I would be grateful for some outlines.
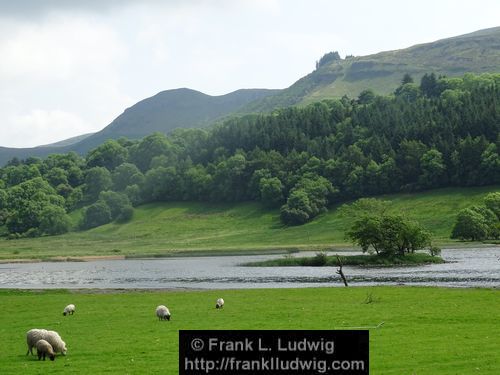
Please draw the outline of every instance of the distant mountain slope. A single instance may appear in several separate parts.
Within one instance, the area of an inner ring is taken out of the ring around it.
[[[380,94],[390,93],[397,87],[405,73],[410,73],[418,84],[422,74],[433,72],[438,75],[457,76],[466,73],[500,72],[500,27],[496,27],[399,50],[382,52],[373,55],[334,60],[324,64],[286,89],[282,90],[250,89],[236,91],[222,96],[210,96],[187,88],[163,91],[152,97],[143,100],[126,110],[104,129],[76,143],[66,146],[54,145],[25,149],[15,149],[0,147],[0,167],[13,157],[24,158],[28,156],[44,156],[55,152],[59,153],[73,151],[84,153],[108,139],[115,139],[120,137],[139,138],[156,131],[167,133],[177,127],[201,127],[209,125],[229,115],[256,112],[270,111],[276,108],[304,104],[319,100],[346,95],[356,98],[362,90],[371,89]]]
[[[49,144],[37,146],[38,147],[62,147],[71,145],[77,143],[94,134],[95,133],[89,133],[85,134],[69,138],[64,140]]]
[[[346,95],[356,98],[362,90],[371,89],[380,94],[387,94],[394,91],[405,73],[411,74],[417,84],[423,74],[433,72],[439,75],[454,76],[466,73],[500,72],[500,26],[455,37],[444,39],[399,50],[382,52],[372,55],[335,60],[323,65],[288,88],[283,90],[277,94],[251,103],[244,108],[242,112],[252,112],[267,111],[280,107],[308,103],[326,98],[339,97]]]
[[[100,144],[109,139],[116,139],[121,137],[134,138],[140,138],[155,132],[167,133],[176,128],[183,128],[204,127],[235,112],[243,106],[251,102],[269,95],[275,94],[279,90],[259,89],[246,89],[238,90],[228,94],[219,96],[210,96],[194,90],[184,88],[164,91],[152,97],[142,100],[126,110],[104,129],[83,139],[78,142],[64,145],[58,143],[32,148],[12,148],[0,147],[0,167],[13,157],[24,158],[31,156],[43,157],[51,153],[61,153],[73,151],[83,154]]]

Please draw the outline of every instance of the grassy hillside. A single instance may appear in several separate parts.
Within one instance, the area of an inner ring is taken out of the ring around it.
[[[0,354],[0,373],[5,374],[126,374],[178,374],[178,331],[182,329],[242,330],[247,329],[305,329],[320,330],[343,329],[350,327],[373,327],[384,321],[379,329],[370,329],[370,373],[387,375],[414,374],[444,375],[469,374],[495,375],[500,373],[500,339],[498,335],[500,301],[499,290],[387,287],[361,288],[288,289],[177,292],[111,292],[107,293],[52,291],[27,292],[23,291],[0,291],[0,333],[5,345]],[[66,357],[58,355],[54,362],[37,360],[35,356],[26,356],[26,332],[32,328],[46,328],[58,331],[67,344],[68,352]],[[166,303],[172,314],[172,321],[158,321],[155,315],[155,306]],[[69,302],[76,305],[76,315],[63,317],[62,310]],[[216,297],[224,296],[226,303],[223,310],[216,310],[214,306]],[[366,303],[368,295],[372,297],[373,303]]]
[[[422,44],[399,50],[382,52],[373,55],[352,57],[327,63],[287,88],[276,94],[251,103],[243,109],[248,112],[259,111],[267,111],[280,107],[309,103],[323,99],[347,95],[353,98],[357,97],[362,90],[371,89],[380,94],[387,94],[393,92],[400,83],[405,72],[411,74],[417,84],[423,74],[433,72],[437,75],[458,76],[468,72],[474,73],[495,72],[500,72],[500,26],[459,36],[440,40],[430,43]]]
[[[332,208],[329,212],[302,226],[286,227],[280,222],[278,210],[267,210],[258,203],[228,204],[182,203],[156,203],[141,206],[136,209],[132,220],[125,224],[108,224],[85,232],[73,232],[66,235],[16,240],[0,240],[0,259],[23,258],[43,258],[59,256],[165,254],[181,251],[203,251],[207,250],[230,251],[275,249],[323,249],[331,247],[351,247],[344,238],[344,232],[350,225],[353,219],[340,214],[337,206]],[[391,201],[390,210],[396,212],[403,212],[411,218],[416,219],[432,232],[435,241],[439,244],[454,243],[449,237],[458,210],[473,204],[480,203],[487,193],[500,190],[500,187],[481,187],[483,188],[442,189],[416,194],[402,194],[378,197]],[[78,220],[79,212],[74,212],[72,216],[74,221]]]

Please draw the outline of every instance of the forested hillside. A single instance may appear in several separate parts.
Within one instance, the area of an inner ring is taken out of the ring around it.
[[[132,206],[146,202],[165,201],[198,201],[231,202],[258,200],[271,207],[281,207],[281,218],[284,223],[294,225],[309,221],[335,203],[359,197],[404,191],[408,192],[448,186],[476,186],[500,183],[500,75],[487,74],[476,76],[468,74],[461,78],[440,78],[428,73],[418,85],[407,75],[392,96],[378,96],[366,90],[356,99],[343,98],[315,103],[303,108],[287,108],[268,115],[252,115],[230,120],[212,129],[180,129],[167,136],[156,133],[137,141],[122,140],[105,142],[82,158],[75,154],[52,155],[45,159],[30,158],[23,161],[13,160],[0,171],[0,223],[11,237],[61,233],[69,229],[68,212],[84,205],[82,228],[91,228],[113,220],[126,221],[133,214]]]

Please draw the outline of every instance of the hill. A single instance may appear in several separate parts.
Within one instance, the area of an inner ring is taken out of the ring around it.
[[[70,143],[64,141],[49,145],[31,148],[12,148],[0,147],[0,166],[4,165],[7,161],[14,157],[22,159],[30,156],[43,157],[53,153],[65,153],[71,151],[83,154],[107,140],[125,137],[132,139],[141,138],[154,132],[160,132],[166,134],[176,128],[204,127],[232,114],[245,105],[260,98],[273,94],[277,90],[259,89],[241,89],[225,95],[212,96],[190,89],[183,88],[163,91],[149,98],[142,100],[126,110],[101,131],[88,136]]]
[[[278,210],[268,210],[258,203],[223,204],[163,202],[143,205],[135,209],[133,219],[125,224],[112,223],[87,231],[73,232],[63,235],[30,239],[8,240],[0,239],[0,259],[94,256],[169,255],[180,251],[193,252],[214,250],[219,252],[279,250],[303,249],[314,250],[335,247],[352,247],[344,238],[344,232],[350,225],[352,219],[343,215],[335,206],[312,222],[299,226],[287,227],[280,222]],[[500,185],[490,187],[441,189],[415,194],[397,194],[378,197],[392,202],[388,210],[407,214],[411,218],[417,220],[432,233],[435,243],[460,246],[460,242],[450,240],[449,236],[455,221],[457,212],[461,209],[480,202],[487,193],[500,190]],[[74,222],[78,222],[81,211],[74,211],[72,218]]]
[[[62,147],[71,145],[79,142],[82,141],[90,136],[94,134],[95,133],[87,133],[81,135],[69,138],[64,140],[49,144],[37,146],[38,147]]]
[[[357,97],[362,90],[371,89],[378,94],[387,94],[393,92],[400,83],[404,74],[409,73],[417,83],[423,74],[433,72],[437,75],[458,76],[468,73],[500,72],[500,27],[495,27],[478,31],[468,34],[440,40],[430,43],[416,45],[405,49],[382,52],[373,55],[335,59],[321,65],[314,71],[275,95],[251,103],[244,108],[242,112],[252,112],[269,111],[279,107],[310,103],[318,100],[346,95],[352,98]]]

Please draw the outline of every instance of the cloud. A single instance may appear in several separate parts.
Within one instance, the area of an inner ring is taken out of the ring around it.
[[[63,0],[2,0],[0,3],[0,17],[7,18],[12,17],[20,19],[29,19],[42,17],[53,12],[83,12],[106,13],[114,9],[136,3],[134,0],[87,0],[83,1]],[[155,3],[160,0],[145,0],[145,3]]]
[[[136,101],[120,89],[121,77],[117,68],[127,58],[129,51],[121,36],[111,27],[99,19],[77,16],[51,15],[39,23],[9,22],[0,22],[0,79],[2,83],[0,87],[0,145],[5,146],[26,147],[54,141],[84,133],[99,130],[111,122],[125,107]]]
[[[84,134],[97,129],[76,114],[67,112],[60,110],[53,110],[49,111],[40,109],[35,109],[26,114],[19,114],[10,116],[7,121],[11,126],[2,129],[2,135],[9,139],[15,139],[17,142],[9,144],[12,147],[32,147],[36,145],[43,145],[55,142],[72,137],[76,134]]]

